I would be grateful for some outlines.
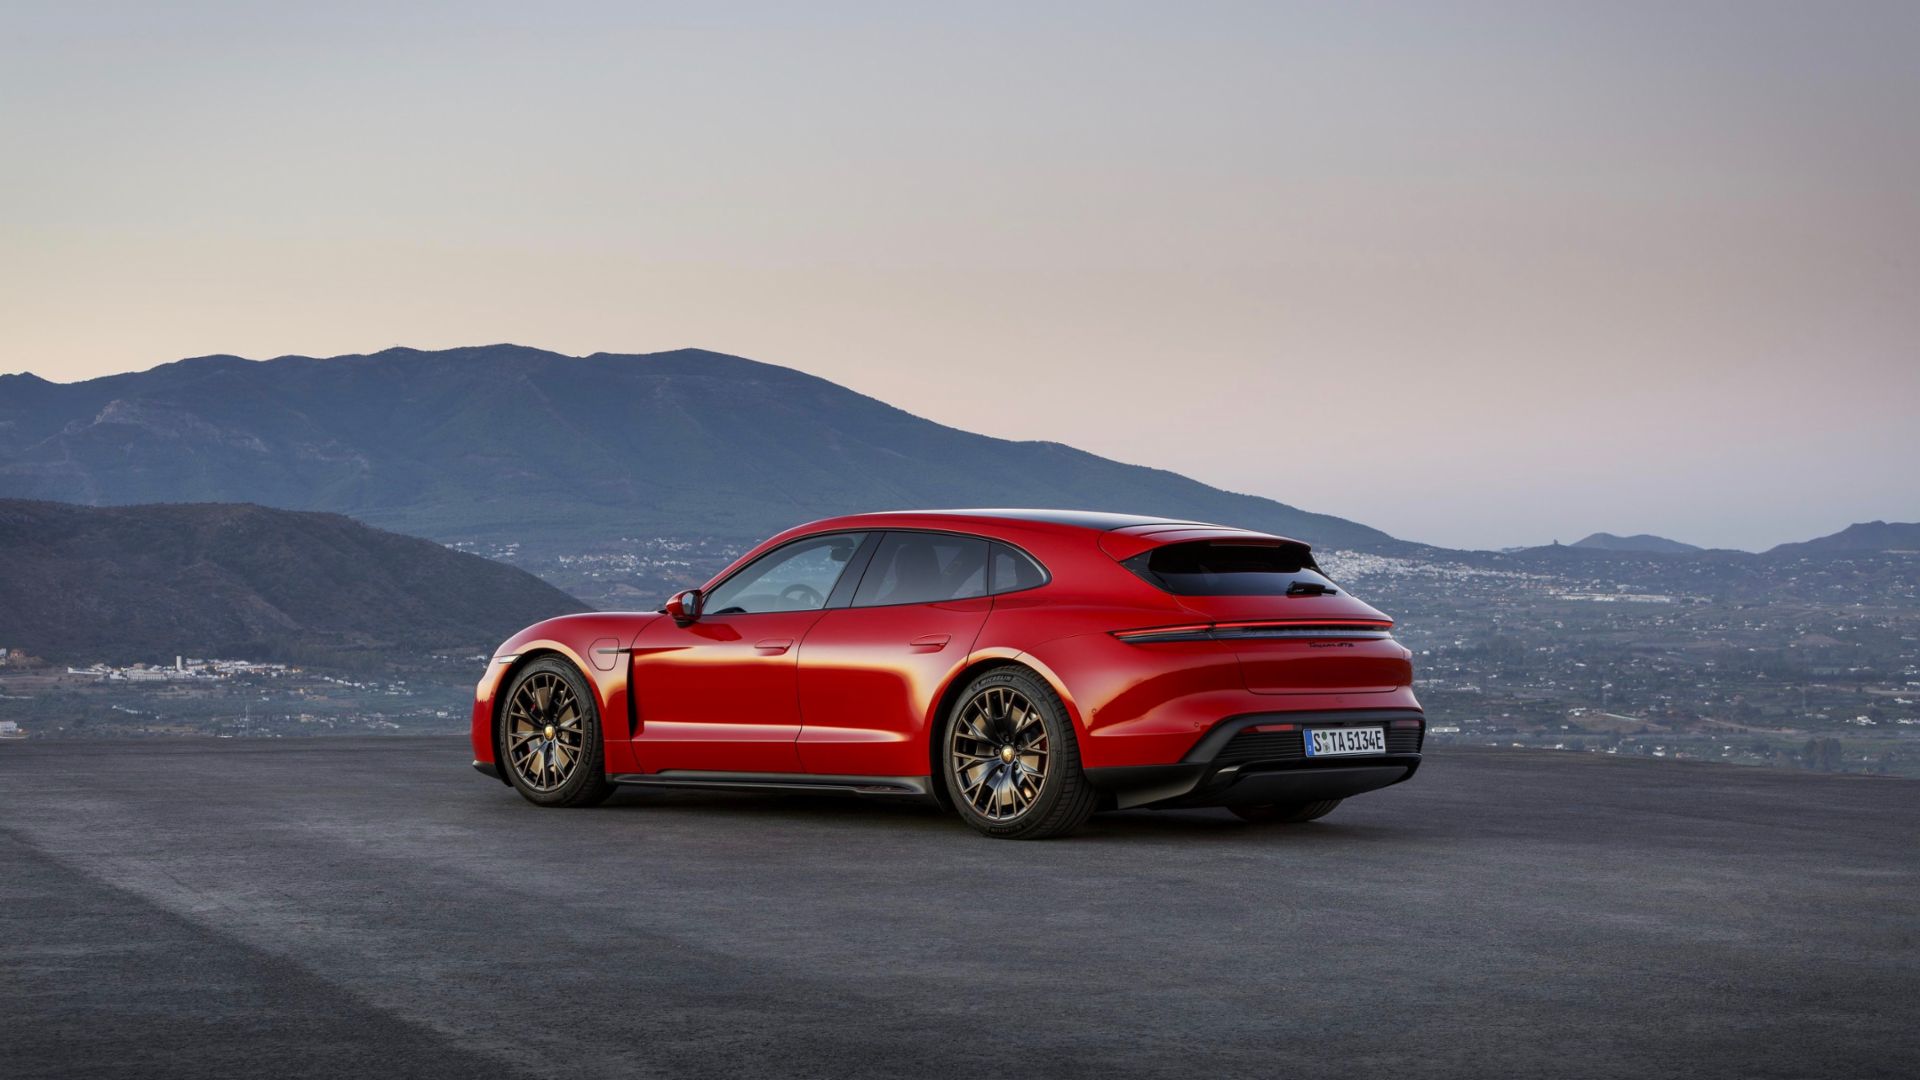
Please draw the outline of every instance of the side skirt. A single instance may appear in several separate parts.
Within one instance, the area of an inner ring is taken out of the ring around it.
[[[668,770],[649,774],[612,774],[607,779],[616,784],[655,788],[764,791],[906,797],[934,801],[931,777],[840,776],[828,775],[776,773],[737,773],[689,770]]]

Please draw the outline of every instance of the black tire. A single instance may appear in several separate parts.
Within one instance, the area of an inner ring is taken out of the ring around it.
[[[1312,821],[1325,816],[1341,803],[1341,798],[1315,802],[1294,804],[1265,804],[1228,807],[1230,812],[1248,822],[1267,824],[1291,824]]]
[[[516,672],[508,686],[495,727],[495,752],[511,785],[530,802],[543,807],[589,807],[604,801],[615,788],[606,778],[604,742],[594,696],[584,677],[566,660],[550,656],[534,660]],[[518,706],[538,704],[540,689],[547,692],[546,702],[567,701],[572,707],[571,714],[546,705],[547,715],[533,716],[535,709],[523,709]],[[565,774],[560,776],[554,763],[564,755]],[[540,765],[518,764],[538,756]],[[515,740],[530,753],[509,746]],[[560,745],[557,740],[578,739],[569,745]],[[529,730],[536,720],[540,726],[538,732]],[[537,782],[540,777],[553,781],[549,784]],[[560,692],[562,686],[571,695],[570,699]]]
[[[1064,704],[1045,681],[1026,669],[1005,666],[972,679],[943,720],[938,747],[941,779],[953,806],[965,822],[986,836],[1005,839],[1037,840],[1064,836],[1080,828],[1094,812],[1097,796],[1082,768],[1078,742]],[[974,738],[980,720],[991,718],[993,701],[1024,701],[1000,749],[1009,754],[1018,738],[1026,749],[1003,760],[984,753],[990,740]],[[1021,800],[1017,813],[1004,808],[988,787],[996,783],[1015,790],[1008,798]],[[1044,733],[1044,750],[1027,719],[1029,710]],[[1032,783],[1030,762],[1039,764],[1040,780]],[[989,802],[986,810],[978,804],[983,795]]]

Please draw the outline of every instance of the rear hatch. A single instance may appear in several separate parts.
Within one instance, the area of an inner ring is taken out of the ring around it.
[[[1411,684],[1410,653],[1391,637],[1392,620],[1321,574],[1306,544],[1280,537],[1212,526],[1150,525],[1115,530],[1102,536],[1102,549],[1142,580],[1174,597],[1197,617],[1191,625],[1120,631],[1119,637],[1134,643],[1210,641],[1236,653],[1247,689],[1262,694],[1379,693]]]

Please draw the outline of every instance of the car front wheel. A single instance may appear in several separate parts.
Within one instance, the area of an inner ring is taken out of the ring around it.
[[[511,783],[527,800],[541,806],[560,807],[592,806],[604,800],[613,790],[605,775],[603,745],[594,697],[584,678],[569,664],[556,657],[544,657],[526,665],[512,680],[500,717],[496,750]]]

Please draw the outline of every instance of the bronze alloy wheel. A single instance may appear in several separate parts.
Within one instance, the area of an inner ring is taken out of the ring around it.
[[[977,693],[962,710],[951,729],[949,748],[952,772],[958,783],[959,794],[980,816],[992,822],[1011,822],[1030,811],[1044,788],[1052,755],[1047,730],[1039,711],[1023,692],[1008,686],[991,686]]]
[[[517,685],[506,711],[505,753],[512,769],[526,787],[536,792],[551,792],[566,784],[585,755],[585,732],[582,706],[568,681],[553,671],[541,670],[532,673]]]

